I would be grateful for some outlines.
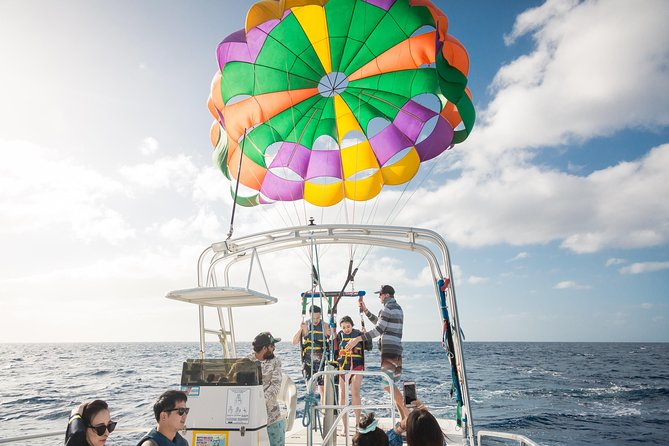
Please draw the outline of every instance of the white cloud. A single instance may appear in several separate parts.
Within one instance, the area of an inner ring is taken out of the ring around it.
[[[90,208],[88,209],[83,209],[78,213],[72,216],[72,222],[74,231],[77,235],[85,240],[89,241],[97,239],[104,239],[111,243],[116,244],[127,239],[135,237],[136,233],[134,229],[127,223],[123,215],[112,209],[98,209]]]
[[[511,262],[528,258],[529,257],[529,253],[527,252],[520,252],[514,257],[509,260]]]
[[[0,229],[0,235],[22,234],[38,232],[46,228],[52,230],[65,224],[70,228],[74,237],[86,240],[101,238],[113,244],[134,236],[134,231],[122,215],[108,204],[110,199],[128,197],[128,192],[123,184],[92,169],[74,162],[63,156],[56,150],[21,141],[0,141],[0,214],[4,223]]]
[[[502,243],[514,245],[539,244],[560,240],[562,247],[578,253],[596,252],[606,248],[639,248],[661,245],[669,241],[669,226],[663,223],[669,219],[669,202],[665,198],[669,193],[665,172],[669,170],[669,143],[651,150],[645,157],[636,161],[622,163],[581,177],[558,171],[529,165],[510,165],[496,175],[477,177],[466,172],[459,178],[448,182],[435,190],[417,192],[398,219],[399,223],[410,225],[416,221],[423,221],[440,232],[449,235],[450,240],[466,246],[483,246]],[[449,203],[437,214],[431,211],[433,203],[445,202]]]
[[[73,280],[82,280],[118,282],[119,280],[138,279],[154,281],[158,279],[164,280],[170,278],[190,276],[187,270],[193,266],[198,256],[202,250],[202,246],[184,245],[180,244],[178,248],[170,251],[160,248],[153,250],[144,250],[128,255],[124,255],[102,259],[72,267],[55,269],[10,279],[0,280],[0,286],[20,286],[11,292],[14,295],[22,295],[20,288],[46,286],[50,283],[61,282],[67,283]],[[60,288],[53,286],[54,290]]]
[[[198,210],[197,214],[187,219],[182,219],[174,218],[160,225],[157,230],[160,235],[164,238],[171,241],[180,241],[187,240],[194,236],[211,241],[223,239],[225,234],[222,222],[216,214],[210,209],[206,207],[203,207]]]
[[[535,43],[533,51],[500,68],[493,85],[493,99],[487,108],[479,111],[477,126],[464,148],[449,154],[452,166],[462,170],[460,177],[427,191],[416,194],[398,220],[409,225],[422,220],[461,245],[478,247],[502,243],[514,245],[539,244],[559,241],[562,247],[577,253],[590,253],[609,248],[641,248],[662,245],[669,241],[669,202],[665,198],[669,193],[666,173],[669,169],[669,144],[658,146],[639,158],[580,176],[577,170],[560,171],[553,168],[531,164],[539,148],[550,147],[610,134],[628,128],[666,126],[669,122],[669,29],[664,22],[669,10],[669,2],[648,1],[642,7],[632,2],[614,0],[605,2],[550,1],[519,16],[507,43],[531,32]],[[439,214],[426,212],[434,203],[448,203]]]
[[[548,0],[541,6],[529,9],[524,12],[517,17],[512,32],[504,37],[506,45],[512,45],[517,38],[529,32],[534,31],[542,26],[544,26],[550,21],[567,13],[579,3],[574,0]]]
[[[155,153],[159,150],[159,143],[157,139],[153,137],[145,137],[141,142],[139,146],[139,150],[141,154],[146,156],[151,155]]]
[[[184,155],[160,158],[152,163],[148,163],[121,167],[119,173],[131,183],[150,191],[165,189],[174,190],[182,194],[191,193],[193,184],[199,172],[198,167],[192,162],[191,157]]]
[[[606,267],[608,267],[616,265],[623,264],[626,262],[624,259],[616,258],[609,258],[606,262]]]
[[[664,270],[669,269],[669,262],[641,262],[637,263],[634,263],[628,266],[622,268],[618,271],[622,274],[640,274],[644,273],[655,272]]]
[[[460,265],[454,264],[452,266],[453,278],[455,282],[456,286],[460,281],[461,283],[463,276],[462,268]]]
[[[591,287],[587,285],[583,285],[578,283],[574,281],[561,281],[554,286],[554,289],[570,289],[579,290],[590,289]]]
[[[611,134],[624,128],[649,127],[669,124],[669,79],[667,64],[669,60],[669,30],[664,21],[669,14],[669,3],[661,0],[644,2],[641,8],[638,3],[622,0],[583,3],[550,1],[519,16],[509,41],[531,32],[536,45],[532,53],[522,56],[500,69],[494,81],[495,97],[487,108],[479,112],[479,124],[471,139],[484,149],[477,149],[468,160],[483,165],[495,165],[497,158],[512,148],[533,148],[560,144]]]
[[[474,285],[485,283],[489,281],[489,278],[485,277],[476,276],[472,275],[467,280],[468,283]]]
[[[232,204],[232,198],[230,190],[230,183],[221,172],[221,171],[213,167],[204,167],[199,173],[194,180],[193,189],[193,199],[198,202],[214,202],[220,205],[228,206]]]
[[[642,303],[641,306],[642,309],[649,310],[653,308],[654,306],[653,304],[649,303]]]

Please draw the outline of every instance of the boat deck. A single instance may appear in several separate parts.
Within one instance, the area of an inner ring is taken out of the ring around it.
[[[457,427],[454,420],[450,420],[438,419],[443,431],[447,436],[447,441],[449,446],[465,446],[462,434],[462,429]],[[307,428],[303,427],[300,420],[296,420],[292,430],[286,432],[286,446],[303,446],[307,445]],[[350,446],[352,443],[353,429],[349,429],[350,431],[347,437],[343,436],[343,429],[340,425],[338,428],[338,433],[335,444],[342,446]],[[379,418],[379,426],[382,430],[387,431],[391,428],[392,423],[390,418]],[[313,445],[321,445],[322,439],[319,432],[314,432]]]

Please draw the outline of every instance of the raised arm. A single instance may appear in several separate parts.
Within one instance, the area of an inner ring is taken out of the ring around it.
[[[298,330],[293,337],[292,342],[293,345],[297,345],[299,344],[302,337],[306,335],[306,330],[307,326],[306,322],[302,322],[299,329]]]
[[[374,324],[377,324],[378,319],[379,318],[368,310],[365,305],[365,308],[363,309],[364,313],[369,320]]]
[[[374,316],[373,320],[369,311],[368,318],[376,325],[373,329],[365,333],[360,336],[361,340],[367,342],[371,342],[372,339],[386,332],[391,316],[389,308],[386,305],[382,310],[378,318]]]
[[[82,403],[78,408],[72,410],[68,423],[66,432],[65,445],[68,446],[85,446],[87,443],[85,437],[85,431],[86,427],[82,418],[83,410],[86,403]]]

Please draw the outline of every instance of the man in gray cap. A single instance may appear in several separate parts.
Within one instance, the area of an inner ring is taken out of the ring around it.
[[[281,341],[281,338],[274,338],[270,332],[262,332],[256,336],[252,344],[254,351],[247,356],[251,360],[260,362],[262,371],[262,380],[267,412],[267,430],[271,446],[284,446],[286,425],[285,419],[281,415],[277,399],[281,386],[282,375],[281,366],[281,362],[274,354],[276,343]]]
[[[402,351],[403,311],[394,298],[395,290],[391,285],[383,285],[380,290],[375,292],[384,306],[377,317],[368,310],[364,302],[360,301],[360,307],[370,321],[375,324],[375,328],[350,340],[345,347],[349,351],[361,341],[370,342],[375,337],[380,336],[379,348],[381,352],[381,371],[385,372],[392,379],[395,402],[400,414],[401,421],[405,421],[408,415],[408,411],[398,386],[400,382],[402,369]],[[391,391],[387,386],[385,391]]]

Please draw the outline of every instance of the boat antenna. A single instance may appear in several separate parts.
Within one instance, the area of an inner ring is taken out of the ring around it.
[[[242,163],[244,155],[244,146],[246,138],[247,132],[247,128],[245,128],[241,146],[239,166],[238,167],[237,178],[233,200],[233,205],[229,231],[226,240],[230,239],[233,233],[234,221],[236,207],[237,203],[238,191],[240,182],[240,178]]]

